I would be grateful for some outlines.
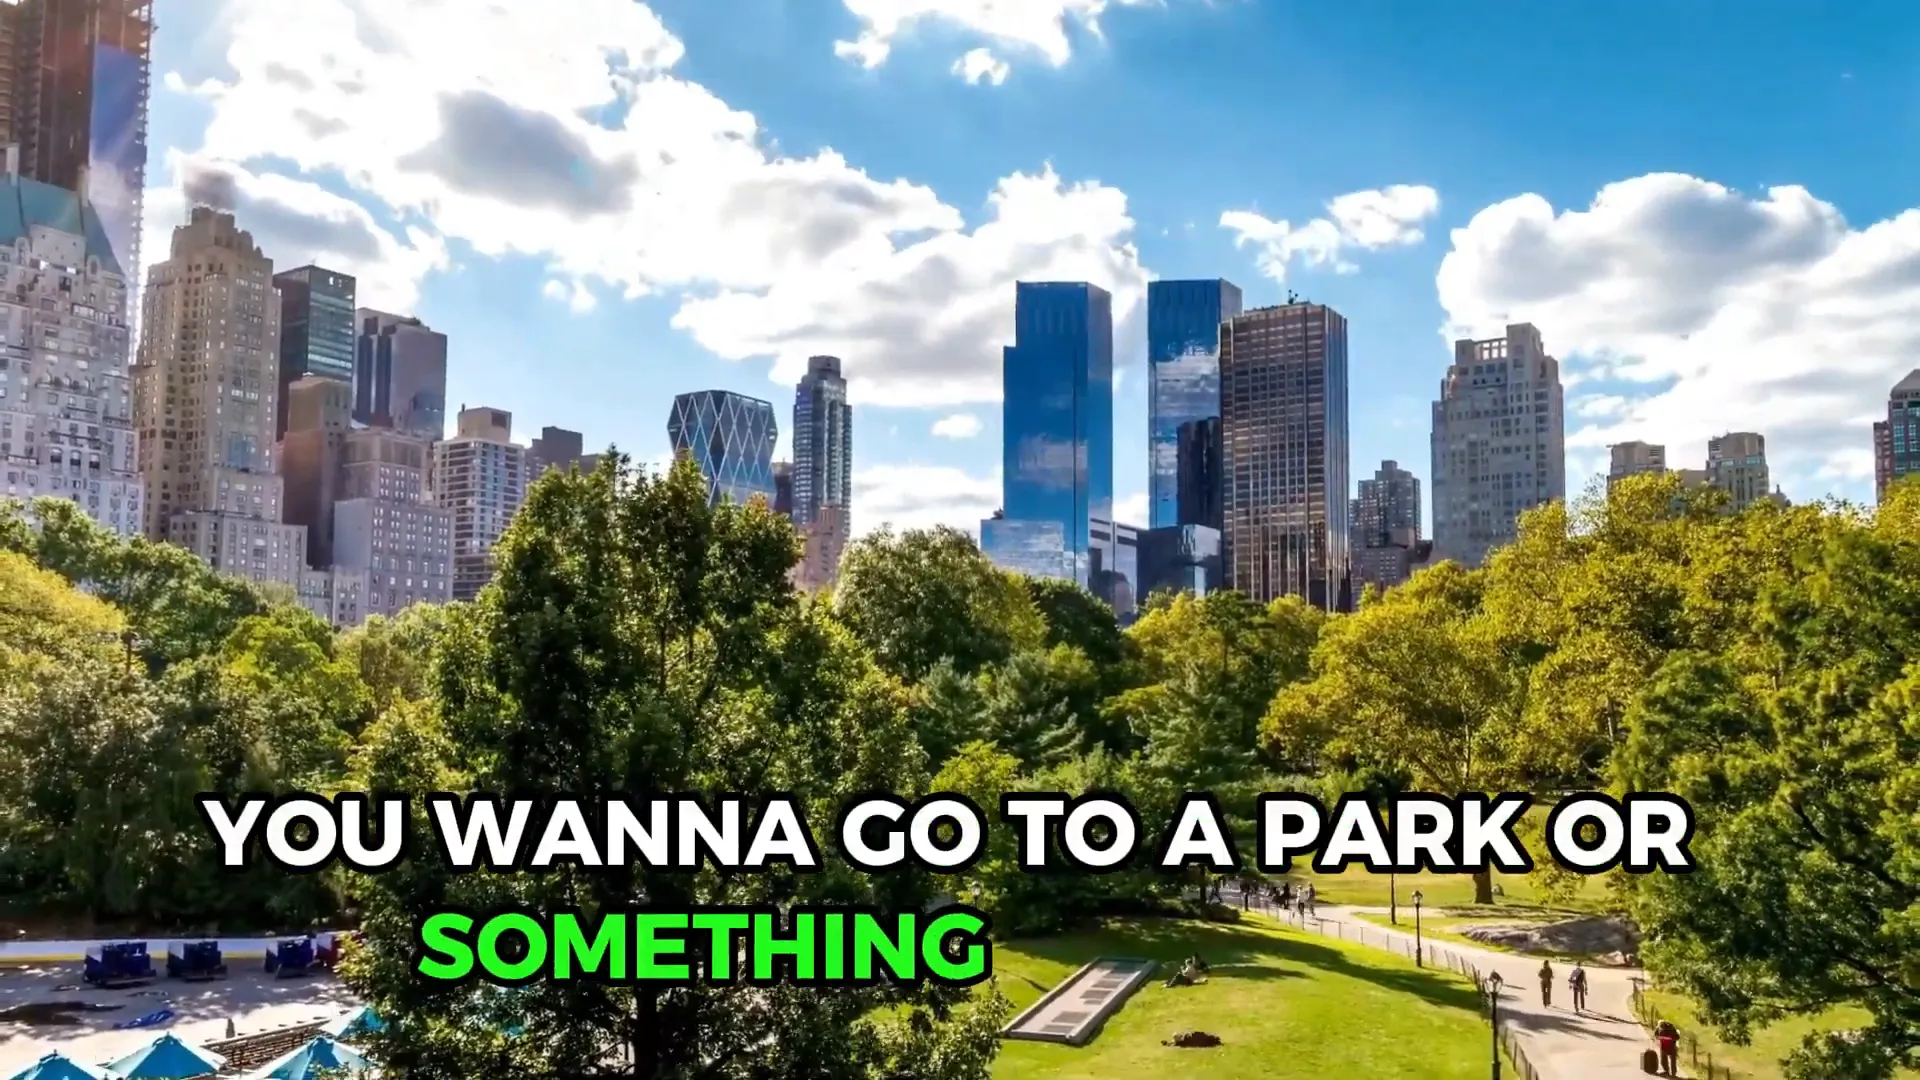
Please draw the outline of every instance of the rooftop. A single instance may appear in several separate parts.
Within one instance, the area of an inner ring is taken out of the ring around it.
[[[98,259],[102,267],[112,273],[125,276],[95,210],[74,192],[25,177],[0,175],[0,243],[10,244],[27,235],[32,227],[38,226],[86,238],[86,255]]]

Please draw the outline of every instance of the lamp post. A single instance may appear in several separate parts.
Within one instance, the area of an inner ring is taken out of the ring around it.
[[[1414,907],[1416,935],[1416,967],[1424,967],[1424,949],[1422,933],[1421,910],[1423,895],[1421,891],[1417,890],[1412,893],[1411,899]]]
[[[1390,923],[1397,926],[1397,874],[1391,870],[1389,875],[1390,887]]]
[[[1496,971],[1491,974],[1488,979],[1490,1013],[1491,1047],[1491,1080],[1500,1080],[1501,1072],[1500,1042],[1498,1032],[1498,1009],[1503,981],[1501,975]]]

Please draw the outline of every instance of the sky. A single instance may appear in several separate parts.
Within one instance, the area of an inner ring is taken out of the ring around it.
[[[1088,280],[1112,291],[1116,318],[1115,505],[1121,521],[1146,524],[1145,282],[1221,276],[1243,286],[1248,306],[1279,302],[1290,289],[1349,318],[1353,477],[1393,458],[1427,480],[1431,406],[1458,336],[1497,336],[1510,321],[1537,324],[1566,382],[1569,491],[1604,469],[1608,444],[1638,438],[1665,443],[1673,466],[1699,466],[1712,434],[1759,430],[1787,496],[1872,498],[1871,425],[1892,385],[1920,361],[1920,10],[1900,0],[1555,4],[1501,0],[574,0],[157,0],[144,260],[160,259],[196,185],[230,177],[239,219],[281,269],[312,263],[358,276],[360,305],[418,316],[450,337],[449,404],[509,409],[522,442],[553,424],[653,463],[668,458],[666,419],[675,393],[721,387],[775,402],[785,457],[794,385],[812,353],[841,355],[855,404],[855,530],[948,523],[971,529],[1000,503],[1000,347],[1011,342],[1015,280]]]

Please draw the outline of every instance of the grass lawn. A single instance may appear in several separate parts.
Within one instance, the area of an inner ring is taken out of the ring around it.
[[[1236,925],[1151,919],[1110,922],[1097,931],[996,944],[994,962],[1000,988],[1019,1008],[1027,1007],[1082,964],[1098,956],[1137,956],[1172,964],[1197,951],[1213,968],[1208,983],[1169,990],[1161,985],[1169,966],[1133,996],[1088,1046],[1076,1048],[1017,1040],[1004,1041],[992,1075],[998,1080],[1157,1080],[1176,1074],[1183,1080],[1325,1080],[1330,1077],[1364,1077],[1375,1080],[1482,1080],[1489,1072],[1490,1035],[1471,984],[1456,976],[1417,968],[1404,958],[1255,921]],[[1159,1044],[1180,1030],[1205,1030],[1221,1036],[1223,1046],[1208,1049],[1174,1049]]]
[[[1684,1033],[1697,1041],[1700,1054],[1698,1075],[1705,1076],[1708,1056],[1716,1068],[1716,1076],[1726,1078],[1731,1069],[1731,1080],[1781,1080],[1784,1072],[1780,1063],[1811,1031],[1848,1029],[1864,1025],[1869,1018],[1863,1011],[1847,1008],[1837,1009],[1816,1017],[1792,1018],[1754,1032],[1749,1046],[1733,1046],[1720,1042],[1709,1029],[1697,1022],[1686,998],[1670,992],[1651,990],[1644,995],[1657,1016],[1673,1017]],[[1920,1080],[1920,1071],[1906,1070],[1896,1074],[1904,1080]],[[1691,1060],[1683,1043],[1682,1064]]]
[[[1404,919],[1411,920],[1412,896],[1416,890],[1422,893],[1423,908],[1455,912],[1475,908],[1472,876],[1459,874],[1376,875],[1356,865],[1339,874],[1319,874],[1296,862],[1295,870],[1286,876],[1297,884],[1312,883],[1320,903],[1387,908],[1392,892],[1397,894]],[[1565,912],[1569,910],[1588,911],[1601,907],[1604,889],[1595,879],[1582,879],[1582,888],[1570,898],[1550,905],[1534,888],[1528,875],[1509,875],[1495,872],[1493,879],[1500,890],[1491,909],[1480,905],[1479,911],[1524,913],[1527,909]]]

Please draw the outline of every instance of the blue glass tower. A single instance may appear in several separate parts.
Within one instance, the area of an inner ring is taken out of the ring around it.
[[[1182,425],[1220,416],[1218,341],[1220,324],[1242,313],[1241,288],[1222,279],[1151,282],[1148,287],[1149,463],[1150,528],[1160,528],[1183,523],[1214,524],[1210,522],[1181,522],[1179,515],[1179,432]]]
[[[998,565],[1035,575],[1068,578],[1090,589],[1112,569],[1112,305],[1109,293],[1088,283],[1017,283],[1014,344],[1003,353],[1004,515],[982,523],[982,547]]]
[[[690,455],[708,481],[710,504],[717,505],[723,500],[743,504],[757,494],[772,505],[777,493],[772,459],[777,438],[777,427],[771,403],[728,391],[706,390],[677,395],[668,419],[668,432],[676,455]]]

